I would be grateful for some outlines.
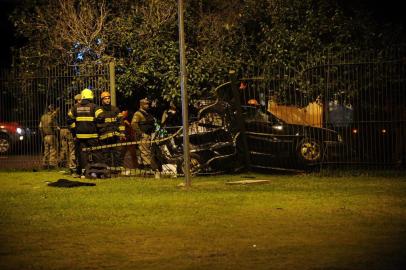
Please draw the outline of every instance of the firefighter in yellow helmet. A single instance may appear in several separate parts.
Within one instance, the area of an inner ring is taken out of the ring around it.
[[[99,146],[97,125],[96,124],[96,120],[102,112],[102,108],[93,103],[94,94],[90,89],[84,88],[81,93],[81,99],[79,103],[75,104],[68,114],[68,118],[71,130],[77,143],[79,155],[78,162],[76,169],[77,174],[82,175],[86,166],[90,161],[95,163],[101,160],[100,154],[98,152],[94,152],[90,155],[86,152],[82,151],[83,148]]]
[[[102,145],[106,145],[118,143],[119,141],[124,139],[124,132],[125,128],[122,124],[122,115],[119,109],[111,104],[111,96],[109,92],[105,91],[101,93],[101,98],[102,106],[101,104],[102,113],[98,116],[98,121],[99,139]],[[123,163],[120,157],[121,148],[117,147],[109,148],[103,151],[103,162],[112,168],[111,172],[118,172]]]

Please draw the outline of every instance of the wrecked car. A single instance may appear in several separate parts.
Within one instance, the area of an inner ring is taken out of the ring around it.
[[[214,102],[200,109],[197,120],[190,124],[189,134],[191,157],[191,172],[196,173],[208,173],[234,171],[245,167],[275,169],[306,169],[333,159],[338,154],[338,150],[342,144],[342,138],[336,131],[322,127],[322,111],[321,106],[317,101],[313,102],[302,108],[295,106],[279,105],[270,98],[265,105],[258,102],[242,103],[236,103],[234,98],[228,93],[222,96],[221,89],[217,89],[218,99]],[[178,156],[182,156],[182,134],[174,138]],[[230,84],[224,84],[219,88],[229,88]]]
[[[191,174],[210,174],[234,171],[242,166],[236,157],[238,155],[237,148],[237,142],[240,132],[234,133],[230,132],[224,122],[224,118],[218,114],[209,113],[208,106],[200,111],[198,120],[190,123],[189,130],[190,167]],[[183,136],[180,131],[173,138],[157,143],[158,150],[158,155],[161,164],[175,164],[177,168],[177,173],[183,174]]]

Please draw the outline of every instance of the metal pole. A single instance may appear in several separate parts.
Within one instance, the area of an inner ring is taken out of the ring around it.
[[[111,104],[114,106],[116,106],[116,99],[115,82],[115,65],[114,61],[111,61],[109,64],[110,89],[111,99]]]
[[[187,188],[191,186],[190,171],[190,164],[189,141],[189,137],[188,130],[189,132],[188,117],[188,103],[186,81],[187,77],[186,70],[185,48],[184,29],[184,18],[183,13],[184,9],[183,4],[183,0],[178,0],[178,7],[179,41],[180,65],[180,81],[181,89],[182,111],[183,139],[184,168],[185,185]]]

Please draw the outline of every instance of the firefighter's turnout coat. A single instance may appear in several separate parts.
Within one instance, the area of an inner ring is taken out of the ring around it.
[[[90,161],[96,163],[100,161],[102,156],[97,152],[92,152],[90,155],[86,152],[82,151],[83,148],[98,146],[98,139],[97,120],[101,113],[102,113],[102,109],[91,101],[92,100],[84,99],[78,104],[75,104],[73,108],[68,112],[68,123],[71,131],[76,140],[75,145],[76,153],[78,157],[77,174],[82,174],[87,165]]]
[[[73,108],[69,111],[68,116],[68,121],[72,134],[78,139],[98,139],[98,131],[96,121],[100,115],[104,111],[89,100],[85,99],[78,104],[75,104]]]
[[[101,105],[102,113],[98,117],[98,123],[99,139],[102,141],[114,137],[124,137],[124,133],[125,129],[124,125],[122,123],[122,115],[118,108],[114,106],[110,105]]]

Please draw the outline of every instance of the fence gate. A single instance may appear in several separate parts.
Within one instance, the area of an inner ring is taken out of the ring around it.
[[[35,169],[41,166],[42,140],[39,130],[39,124],[41,115],[45,112],[49,105],[53,104],[59,111],[57,119],[61,128],[66,127],[66,116],[69,109],[74,103],[74,96],[79,93],[85,88],[93,89],[97,103],[101,92],[105,90],[110,91],[110,83],[111,77],[109,64],[101,64],[88,66],[83,65],[67,66],[58,66],[50,69],[32,72],[27,72],[15,69],[1,70],[0,76],[0,169]]]

